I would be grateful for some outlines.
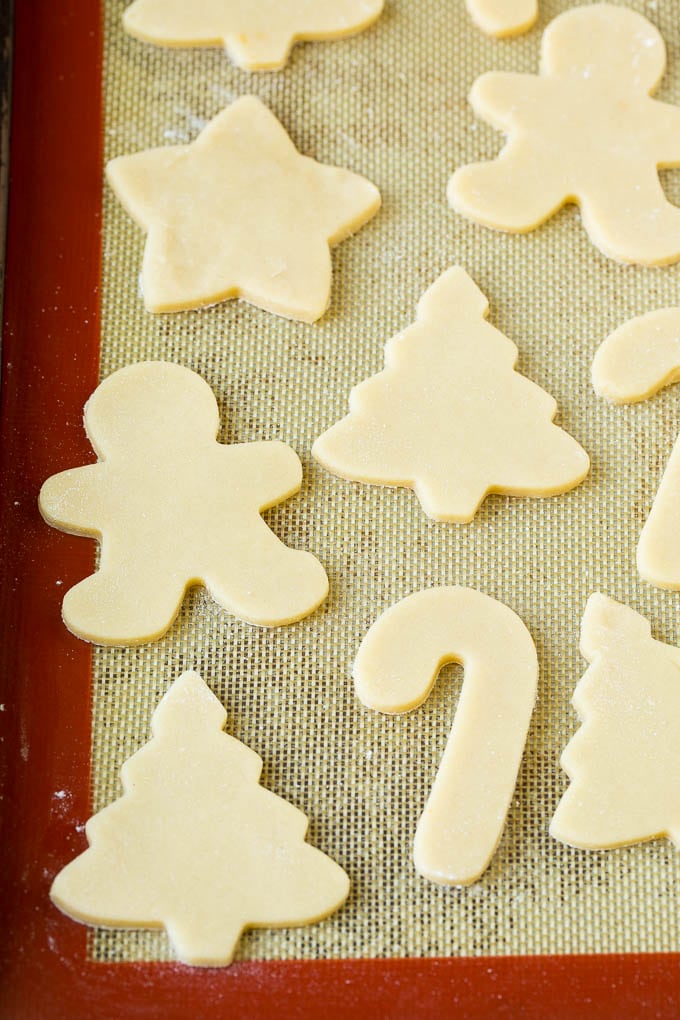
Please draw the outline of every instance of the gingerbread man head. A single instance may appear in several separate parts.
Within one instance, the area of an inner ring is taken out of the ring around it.
[[[152,447],[158,448],[158,436],[166,436],[174,451],[214,441],[219,428],[219,410],[211,389],[201,377],[183,366],[165,362],[155,362],[153,368],[154,387],[149,387],[149,363],[126,366],[106,379],[96,390],[86,405],[84,416],[88,437],[100,458],[105,459],[118,455],[125,455],[131,441],[138,446],[146,434],[149,438],[149,455],[153,455]]]
[[[657,29],[644,17],[627,8],[602,3],[572,9],[555,19],[546,30],[543,36],[540,69],[541,75],[582,80],[600,80],[612,88],[614,82],[617,91],[651,92],[658,84],[664,73],[666,62],[665,44]]]

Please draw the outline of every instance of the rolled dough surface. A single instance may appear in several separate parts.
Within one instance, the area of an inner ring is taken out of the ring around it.
[[[235,297],[285,317],[312,323],[324,313],[329,302],[331,282],[330,248],[363,226],[380,208],[379,190],[363,177],[344,169],[326,166],[300,154],[274,114],[255,96],[243,96],[217,115],[190,144],[158,148],[110,160],[105,171],[109,182],[124,207],[147,234],[142,271],[142,288],[146,309],[157,313],[195,308]]]
[[[453,886],[474,883],[486,869],[500,839],[515,786],[537,691],[538,663],[534,641],[520,618],[509,607],[475,590],[456,586],[427,589],[414,593],[389,608],[374,623],[363,640],[352,669],[357,695],[364,705],[382,712],[399,713],[415,709],[426,700],[444,663],[462,661],[465,671],[463,688],[449,739],[427,803],[417,826],[414,844],[414,863],[419,873],[432,881]]]
[[[385,0],[190,0],[135,0],[124,12],[123,24],[127,32],[144,41],[166,46],[223,46],[234,63],[250,71],[281,69],[286,63],[291,49],[296,41],[336,39],[357,33],[369,27],[381,14]]]
[[[227,714],[197,673],[187,671],[174,682],[152,716],[153,739],[122,766],[123,796],[91,818],[86,826],[89,848],[57,874],[51,889],[52,900],[66,914],[87,924],[120,927],[164,927],[180,960],[195,966],[222,966],[230,963],[240,935],[247,927],[286,927],[317,922],[341,907],[349,892],[349,877],[330,858],[304,841],[309,821],[298,809],[257,784],[263,764],[258,754],[223,731]]]
[[[680,380],[680,308],[666,308],[647,313],[626,322],[616,330],[600,345],[593,361],[592,378],[595,391],[601,396],[615,403],[633,403],[647,399],[664,387]]]
[[[582,849],[606,849],[667,835],[680,847],[680,802],[677,795],[680,776],[680,649],[652,639],[650,623],[633,609],[597,592],[588,599],[582,623],[581,649],[590,666],[575,688],[573,703],[582,725],[563,752],[561,763],[571,781],[559,804],[550,827],[552,837]]]
[[[300,460],[291,448],[277,441],[224,445],[216,441],[220,413],[208,383],[187,368],[166,362],[144,362],[119,369],[101,383],[85,407],[85,429],[100,460],[93,464],[61,472],[44,482],[38,504],[48,524],[70,533],[95,537],[102,543],[99,569],[65,594],[62,613],[67,627],[78,636],[100,644],[136,644],[155,640],[169,628],[189,587],[201,583],[224,609],[249,622],[263,626],[278,626],[294,622],[312,612],[326,596],[329,584],[323,567],[313,555],[284,546],[262,519],[259,513],[298,492],[302,477]]]
[[[565,492],[578,484],[589,471],[589,458],[576,441],[552,422],[557,410],[553,397],[514,370],[518,354],[515,344],[486,321],[488,301],[461,266],[446,271],[429,289],[418,304],[416,323],[386,343],[384,370],[355,387],[350,394],[350,413],[316,440],[312,454],[328,470],[344,478],[363,482],[413,488],[426,513],[435,520],[465,522],[471,520],[487,494],[494,492],[518,496],[546,496]]]
[[[544,33],[539,75],[489,71],[476,80],[469,97],[476,115],[509,137],[506,146],[494,161],[467,165],[457,170],[449,181],[448,198],[455,211],[486,226],[513,232],[532,231],[568,202],[579,204],[583,224],[594,244],[609,258],[628,263],[660,266],[680,259],[680,209],[666,199],[657,170],[680,165],[680,109],[652,98],[666,67],[665,43],[655,26],[641,15],[622,6],[600,3],[567,10],[552,21]]]
[[[501,38],[520,34],[528,30],[535,22],[538,15],[538,5],[537,0],[466,0],[466,5],[471,17],[477,26],[487,34]]]

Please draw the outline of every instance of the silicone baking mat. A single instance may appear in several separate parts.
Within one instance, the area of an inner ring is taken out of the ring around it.
[[[630,316],[680,301],[680,270],[618,266],[593,249],[573,207],[530,236],[505,236],[465,222],[446,205],[446,181],[456,166],[495,154],[502,138],[476,120],[465,98],[474,78],[488,68],[536,71],[542,27],[569,4],[542,0],[540,25],[527,36],[504,42],[487,39],[472,24],[461,0],[391,0],[376,27],[346,42],[297,46],[284,72],[251,75],[233,67],[220,49],[197,51],[154,48],[127,37],[120,23],[125,0],[105,4],[105,157],[189,141],[227,104],[246,92],[260,96],[280,118],[302,153],[362,173],[379,186],[385,203],[377,219],[335,250],[332,307],[317,324],[305,327],[234,301],[187,314],[149,315],[140,300],[139,279],[144,236],[105,187],[100,374],[148,357],[174,360],[199,372],[214,389],[223,415],[222,441],[278,438],[294,446],[304,465],[302,493],[266,516],[286,544],[315,552],[328,570],[332,592],[322,609],[293,627],[265,631],[236,621],[196,590],[167,638],[141,649],[97,649],[94,661],[93,757],[94,806],[101,807],[120,794],[119,766],[148,738],[150,713],[181,669],[197,668],[226,706],[229,730],[264,758],[263,783],[310,816],[310,839],[345,867],[353,881],[349,904],[326,922],[306,928],[251,931],[239,943],[240,958],[466,955],[680,949],[679,854],[665,841],[599,854],[568,849],[548,837],[548,822],[566,782],[557,757],[577,723],[569,699],[584,666],[578,650],[580,618],[589,593],[602,590],[646,613],[659,637],[676,642],[678,595],[656,591],[638,579],[634,555],[637,538],[680,423],[675,389],[640,407],[615,409],[596,398],[588,381],[592,354],[610,330]],[[542,501],[489,497],[471,525],[429,522],[412,492],[359,485],[331,477],[309,456],[313,439],[346,412],[350,387],[382,367],[384,341],[413,320],[419,296],[447,266],[463,264],[489,298],[492,320],[520,349],[519,370],[556,396],[560,422],[591,453],[593,473],[574,493]],[[412,865],[411,841],[454,715],[461,670],[447,669],[424,708],[395,719],[362,709],[352,692],[351,663],[361,638],[381,610],[417,588],[454,583],[473,586],[509,604],[527,624],[540,650],[540,691],[517,791],[500,846],[486,875],[470,889],[441,888],[417,876]],[[89,942],[95,960],[166,959],[170,951],[163,933],[100,931]],[[669,46],[669,69],[659,96],[680,103],[680,4],[633,5],[658,25]],[[680,174],[667,174],[668,192],[680,198]]]
[[[616,409],[595,398],[589,383],[591,356],[608,331],[634,314],[680,302],[680,268],[648,270],[609,263],[590,246],[574,209],[566,209],[534,234],[511,238],[468,224],[447,207],[444,187],[455,165],[496,153],[502,139],[474,120],[465,98],[474,77],[488,68],[536,71],[542,29],[567,3],[543,0],[538,28],[515,41],[489,41],[470,24],[460,0],[389,0],[377,26],[350,41],[298,46],[285,72],[253,76],[234,69],[220,51],[160,51],[126,38],[120,28],[121,3],[23,1],[17,5],[0,440],[0,655],[1,813],[3,939],[0,948],[0,1014],[20,1020],[203,1015],[349,1018],[355,1016],[678,1016],[677,855],[665,841],[599,854],[566,849],[548,838],[547,825],[566,782],[557,758],[578,724],[569,699],[585,665],[578,652],[579,623],[588,594],[598,589],[644,612],[658,638],[677,643],[677,597],[641,583],[633,566],[636,541],[680,424],[674,388],[637,407]],[[306,471],[302,493],[266,517],[286,543],[315,552],[331,576],[330,600],[306,622],[277,631],[257,630],[235,622],[196,590],[164,641],[132,650],[93,650],[67,633],[59,617],[62,592],[93,569],[93,543],[47,529],[36,511],[38,486],[50,473],[93,458],[81,427],[81,409],[99,376],[146,357],[173,359],[202,373],[218,395],[227,441],[278,437],[296,447]],[[334,918],[309,928],[245,934],[233,967],[207,971],[175,965],[162,935],[99,932],[88,935],[49,904],[53,874],[85,846],[85,818],[120,793],[119,767],[148,737],[151,711],[176,674],[188,666],[197,667],[226,706],[229,730],[263,756],[263,784],[309,814],[311,840],[345,866],[353,883],[350,901]],[[292,324],[235,302],[193,313],[154,317],[144,313],[137,286],[144,239],[101,184],[104,157],[187,140],[232,99],[251,91],[267,101],[303,152],[365,174],[381,188],[384,205],[377,219],[334,251],[333,306],[315,326]],[[469,526],[430,523],[411,492],[354,485],[325,474],[309,457],[312,440],[346,410],[350,386],[382,367],[384,341],[412,321],[419,296],[443,269],[462,263],[489,297],[492,321],[518,344],[520,370],[557,397],[559,420],[590,452],[593,468],[588,480],[572,493],[544,501],[490,497]],[[393,719],[362,710],[353,695],[349,669],[359,641],[381,610],[421,586],[470,584],[506,602],[524,619],[538,646],[541,668],[539,697],[508,825],[491,867],[479,884],[464,890],[437,888],[414,875],[411,839],[454,715],[461,670],[445,669],[425,707]],[[680,102],[680,6],[669,1],[632,5],[661,27],[670,64],[658,97]],[[680,204],[680,173],[663,174],[668,195]],[[102,77],[100,13],[105,21]]]

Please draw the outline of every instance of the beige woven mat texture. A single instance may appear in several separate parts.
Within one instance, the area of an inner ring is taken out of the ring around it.
[[[248,932],[237,950],[240,958],[372,957],[680,950],[679,862],[666,840],[604,853],[579,852],[549,838],[548,823],[566,782],[557,759],[578,724],[569,699],[585,667],[577,646],[585,599],[598,589],[647,614],[657,638],[678,641],[678,596],[650,588],[635,573],[636,541],[680,425],[677,387],[636,408],[613,408],[594,396],[589,380],[593,352],[611,329],[635,314],[680,302],[680,267],[647,270],[608,262],[589,242],[573,206],[529,236],[505,236],[463,221],[445,203],[446,180],[457,165],[496,154],[502,138],[476,121],[465,98],[475,77],[487,69],[536,71],[542,28],[569,5],[565,0],[542,0],[539,26],[523,37],[502,42],[487,39],[471,24],[461,0],[390,0],[378,25],[349,41],[298,45],[285,71],[252,75],[234,68],[221,50],[163,50],[126,38],[120,23],[124,0],[105,0],[105,157],[192,140],[208,120],[240,94],[256,93],[274,110],[302,152],[364,174],[380,187],[384,205],[377,219],[335,250],[332,306],[315,326],[292,323],[235,301],[187,314],[146,314],[138,290],[144,237],[105,187],[101,376],[140,359],[168,359],[195,369],[213,386],[223,414],[222,440],[280,439],[294,446],[305,466],[302,493],[266,516],[286,544],[313,551],[328,569],[332,593],[322,608],[301,624],[274,630],[256,629],[228,617],[200,590],[191,593],[167,638],[145,648],[95,651],[93,777],[96,809],[120,795],[119,767],[148,739],[151,712],[172,680],[185,668],[197,668],[228,710],[228,730],[262,756],[264,784],[310,816],[310,839],[347,869],[353,886],[348,905],[327,921],[307,928]],[[592,474],[576,492],[542,501],[491,496],[468,526],[429,522],[412,492],[353,484],[328,475],[309,457],[313,439],[346,412],[349,388],[383,366],[383,342],[412,321],[419,296],[445,267],[462,263],[490,299],[491,321],[518,344],[520,371],[556,396],[559,422],[582,443],[592,457]],[[364,710],[354,696],[349,670],[359,641],[382,609],[425,586],[456,583],[476,587],[513,607],[537,641],[541,667],[539,695],[514,801],[499,849],[482,881],[466,889],[440,888],[415,875],[411,840],[452,723],[462,673],[446,668],[424,708],[393,719]],[[171,951],[163,933],[97,931],[90,950],[97,960],[170,959]],[[668,44],[669,68],[658,96],[680,104],[680,1],[638,2],[629,4],[657,23]],[[670,197],[680,203],[680,171],[663,176]]]

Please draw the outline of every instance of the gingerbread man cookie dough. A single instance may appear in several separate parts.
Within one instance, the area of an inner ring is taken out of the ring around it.
[[[238,65],[249,71],[281,69],[286,63],[295,41],[334,39],[348,36],[366,29],[379,17],[385,0],[256,0],[164,0],[135,0],[125,11],[122,22],[127,32],[141,40],[165,46],[224,46],[230,58]]]
[[[217,403],[207,383],[191,370],[171,363],[145,362],[119,369],[99,386],[85,407],[85,429],[100,461],[57,474],[43,484],[38,505],[47,523],[70,533],[95,537],[101,541],[100,569],[67,592],[63,604],[64,623],[78,637],[102,644],[136,644],[157,639],[169,628],[190,585],[203,584],[222,608],[251,623],[270,627],[291,623],[311,613],[326,597],[329,582],[320,563],[309,553],[285,547],[260,517],[260,512],[288,498],[300,489],[302,473],[299,457],[287,445],[277,441],[224,445],[215,441],[220,422]]]
[[[146,308],[153,313],[198,307],[237,297],[268,311],[310,323],[324,314],[330,298],[331,274],[330,248],[357,230],[379,211],[380,193],[368,180],[348,170],[326,166],[300,154],[275,116],[254,95],[240,98],[215,117],[191,144],[158,148],[109,161],[106,170],[108,181],[129,213],[147,234],[142,271],[142,289]]]
[[[469,99],[477,115],[510,137],[498,159],[457,169],[449,183],[448,196],[454,209],[472,220],[501,230],[524,232],[536,228],[567,202],[577,202],[589,237],[605,255],[622,262],[659,266],[680,260],[680,209],[666,199],[659,179],[658,168],[680,166],[680,108],[650,98],[664,74],[666,57],[664,41],[656,28],[645,18],[628,8],[602,3],[568,10],[553,21],[544,33],[539,75],[491,72],[483,75],[475,82]]]

